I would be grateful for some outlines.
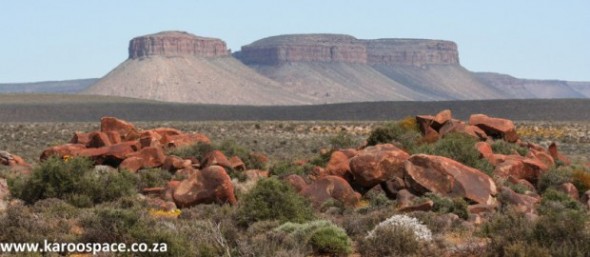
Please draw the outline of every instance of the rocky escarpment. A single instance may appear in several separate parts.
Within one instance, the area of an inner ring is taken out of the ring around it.
[[[261,39],[241,48],[241,52],[233,55],[263,75],[295,89],[300,89],[299,93],[306,94],[323,102],[362,101],[406,100],[494,99],[503,98],[502,93],[481,83],[468,71],[460,66],[457,45],[453,42],[441,40],[415,39],[383,39],[365,40],[346,35],[328,34],[300,34],[296,35],[283,35]]]
[[[416,39],[377,39],[373,40],[363,40],[367,50],[367,63],[371,65],[381,64],[390,65],[409,65],[420,66],[430,64],[448,64],[459,65],[459,60],[458,49],[456,43],[450,41],[438,40]]]
[[[149,56],[168,56],[166,57],[183,56],[218,57],[228,56],[229,52],[224,41],[214,38],[201,37],[185,32],[173,31],[169,31],[137,37],[132,39],[129,44],[129,59],[134,59]]]
[[[365,45],[353,37],[348,35],[328,34],[298,34],[296,35],[284,35],[265,38],[248,45],[242,47],[242,51],[234,55],[246,64],[267,65],[277,65],[290,62],[330,62],[353,63],[367,63],[367,54]]]
[[[458,50],[456,44],[450,41],[419,39],[388,39],[360,40],[348,35],[330,34],[297,34],[276,36],[262,39],[242,47],[241,52],[235,54],[245,64],[264,65],[276,65],[293,62],[326,62],[372,64],[407,65],[419,66],[429,64],[459,64]]]

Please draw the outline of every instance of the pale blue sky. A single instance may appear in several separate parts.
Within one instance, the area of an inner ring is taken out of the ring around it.
[[[469,70],[501,72],[524,78],[553,79],[590,81],[590,0],[552,1],[547,0],[527,1],[504,0],[498,1],[455,0],[451,1],[351,1],[344,0],[248,1],[189,1],[57,0],[53,1],[3,0],[0,7],[0,83],[71,79],[101,77],[127,58],[128,41],[133,37],[165,30],[184,30],[197,35],[222,38],[233,51],[260,38],[281,34],[300,33],[342,33],[365,39],[382,38],[423,38],[453,40],[459,45],[461,63]]]

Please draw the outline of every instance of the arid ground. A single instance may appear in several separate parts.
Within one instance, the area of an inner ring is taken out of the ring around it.
[[[175,121],[163,122],[133,122],[140,128],[170,127],[177,128],[183,131],[204,133],[215,142],[231,140],[254,151],[259,151],[268,154],[271,160],[292,159],[306,159],[315,156],[321,148],[329,147],[329,140],[341,132],[350,135],[360,143],[366,139],[372,129],[386,121],[245,121],[209,121],[193,122]],[[100,124],[96,122],[45,122],[43,123],[0,123],[0,149],[21,155],[29,162],[34,163],[38,161],[39,155],[44,148],[68,142],[75,131],[91,131],[99,129]],[[561,151],[574,159],[583,162],[590,161],[590,122],[582,121],[562,121],[558,122],[544,121],[517,121],[516,125],[519,133],[525,141],[537,142],[546,147],[553,141],[557,143]]]

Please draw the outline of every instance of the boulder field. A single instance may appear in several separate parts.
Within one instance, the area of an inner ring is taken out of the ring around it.
[[[286,175],[279,178],[291,185],[296,192],[310,201],[314,207],[321,208],[327,201],[335,201],[352,208],[362,206],[363,196],[370,191],[381,190],[387,197],[398,200],[398,210],[403,212],[416,210],[429,211],[435,206],[431,200],[416,202],[412,200],[429,193],[444,197],[461,198],[467,202],[472,213],[492,212],[502,204],[514,205],[517,211],[534,213],[534,205],[541,200],[534,187],[541,175],[548,172],[558,163],[570,163],[569,159],[558,151],[557,145],[552,144],[547,148],[520,140],[513,122],[509,120],[478,114],[471,115],[468,122],[453,119],[450,109],[434,115],[419,115],[414,118],[423,138],[422,143],[431,143],[441,139],[452,132],[465,134],[475,139],[473,151],[479,153],[479,158],[491,165],[492,171],[487,173],[446,157],[419,153],[412,154],[392,143],[387,143],[344,149],[333,149],[326,153],[329,159],[324,166],[314,166],[312,172],[306,175]],[[212,203],[236,205],[240,201],[236,195],[237,188],[251,187],[259,180],[269,176],[269,171],[250,167],[238,156],[226,156],[222,151],[211,148],[199,156],[180,157],[170,154],[171,149],[199,144],[212,144],[211,140],[205,135],[197,133],[186,133],[176,129],[163,127],[143,130],[126,121],[111,117],[102,117],[98,131],[76,132],[69,143],[50,147],[42,151],[40,158],[41,162],[50,158],[67,159],[78,156],[88,157],[96,165],[109,166],[123,172],[135,173],[142,169],[159,168],[177,175],[163,187],[145,188],[141,191],[163,209],[168,210]],[[31,166],[18,156],[4,151],[0,151],[0,165],[7,166],[10,170],[26,174],[31,174]],[[491,145],[496,139],[528,149],[527,155],[495,153]],[[573,183],[565,183],[557,189],[587,204],[590,192],[580,193]],[[6,180],[0,180],[0,203],[5,204],[4,199],[10,199]],[[504,181],[527,188],[525,193],[519,193],[499,183]],[[260,153],[251,152],[248,156],[268,164],[268,158]],[[246,183],[241,184],[231,177],[246,177]]]

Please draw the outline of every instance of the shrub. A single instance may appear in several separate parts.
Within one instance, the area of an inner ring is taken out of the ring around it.
[[[172,179],[172,175],[168,171],[157,168],[151,169],[143,169],[138,171],[139,178],[138,189],[140,190],[144,188],[151,187],[159,187],[164,186]]]
[[[238,208],[237,217],[239,224],[244,225],[248,225],[261,220],[278,220],[282,222],[290,221],[295,222],[304,222],[313,218],[313,212],[310,205],[307,200],[302,197],[295,192],[292,187],[274,178],[260,180],[254,188],[243,197]]]
[[[321,254],[329,254],[340,255],[350,253],[352,249],[351,240],[343,229],[328,221],[321,220],[300,224],[288,222],[275,229],[275,230],[287,233],[296,241],[311,247],[314,252]]]
[[[332,149],[323,153],[322,153],[309,161],[309,166],[311,166],[310,168],[314,166],[318,166],[325,167],[329,161],[332,153],[333,153],[334,149]]]
[[[334,226],[332,227],[327,227],[318,229],[312,236],[310,240],[310,243],[315,252],[322,254],[345,254],[351,252],[351,241],[350,239],[343,229]]]
[[[583,193],[589,190],[590,190],[590,172],[586,170],[582,169],[575,169],[572,174],[572,182],[581,193]]]
[[[409,256],[417,253],[420,247],[420,243],[416,238],[414,233],[410,228],[397,226],[392,228],[378,227],[372,231],[373,235],[374,236],[366,237],[360,240],[358,250],[362,256],[376,257],[381,256]]]
[[[572,181],[572,173],[571,168],[562,166],[563,167],[554,167],[540,176],[537,182],[537,190],[541,193],[548,189],[552,187],[556,187],[564,183]]]
[[[492,174],[493,168],[485,159],[480,159],[480,155],[474,146],[476,144],[477,140],[468,135],[460,133],[450,133],[443,138],[432,144],[424,144],[412,150],[414,154],[420,153],[443,156],[457,161],[466,165],[480,170],[488,174]]]
[[[310,169],[309,165],[296,165],[289,161],[282,161],[275,163],[270,169],[270,175],[272,175],[280,177],[293,174],[300,175],[306,175],[308,174]]]
[[[557,201],[550,200],[542,203],[541,214],[538,219],[533,220],[520,213],[512,212],[504,213],[496,213],[489,222],[485,224],[482,230],[483,234],[491,239],[489,246],[489,256],[516,256],[525,254],[530,252],[524,248],[532,248],[541,245],[545,248],[538,251],[539,256],[585,256],[590,250],[590,233],[585,229],[580,229],[588,226],[588,215],[583,211],[567,208],[562,204]],[[563,200],[563,196],[547,195],[548,199],[556,197]]]
[[[44,206],[38,205],[33,207],[18,204],[13,205],[0,215],[0,242],[7,242],[11,243],[20,242],[35,242],[42,243],[44,239],[54,240],[64,242],[71,242],[77,240],[77,236],[71,233],[71,228],[75,221],[71,215],[79,213],[74,210],[70,206],[57,199],[50,199],[38,202],[39,203],[45,202]],[[60,213],[61,209],[66,212]]]
[[[508,155],[516,153],[522,156],[526,156],[528,153],[528,148],[520,146],[520,145],[512,143],[509,143],[503,140],[495,140],[491,145],[492,149],[494,153]]]
[[[433,252],[434,249],[430,243],[432,240],[432,233],[428,228],[415,218],[404,215],[394,215],[377,225],[374,229],[369,232],[367,236],[360,240],[359,245],[359,252],[364,256],[409,256],[413,255],[426,256],[437,256],[442,254]]]
[[[195,256],[191,252],[192,249],[187,237],[179,236],[177,229],[174,224],[168,223],[155,219],[151,218],[141,209],[122,209],[107,207],[100,207],[95,209],[91,214],[85,216],[82,220],[85,229],[82,237],[82,241],[87,242],[122,243],[146,243],[151,246],[155,244],[167,246],[166,252],[143,253],[146,256]]]
[[[401,227],[407,228],[414,233],[416,240],[424,241],[428,241],[432,240],[432,234],[430,230],[418,220],[415,218],[404,215],[394,215],[386,220],[378,224],[373,231],[369,232],[368,237],[375,237],[375,230],[383,228],[386,229],[391,229]]]
[[[543,193],[541,203],[538,210],[542,213],[548,213],[555,210],[560,211],[565,208],[565,209],[578,210],[582,210],[583,206],[576,200],[573,199],[568,195],[562,192],[558,191],[554,189],[548,189]]]
[[[433,211],[440,213],[453,213],[463,219],[467,219],[469,216],[468,206],[467,202],[463,199],[458,197],[452,198],[442,197],[438,195],[431,193],[427,193],[425,196],[433,201],[434,205],[433,206]]]
[[[94,204],[117,199],[123,196],[130,195],[136,193],[136,176],[127,172],[116,172],[100,173],[94,172],[91,161],[85,158],[73,158],[66,161],[55,158],[50,158],[34,169],[31,176],[22,176],[10,181],[9,186],[14,197],[21,199],[30,204],[42,199],[53,198],[63,199],[76,206],[81,207],[88,207]]]
[[[392,122],[376,128],[372,130],[367,140],[368,145],[375,145],[381,143],[397,143],[402,147],[406,149],[413,149],[421,137],[418,127],[415,122],[414,118],[407,118],[403,120],[398,122]],[[414,121],[410,121],[410,119]]]

